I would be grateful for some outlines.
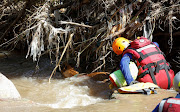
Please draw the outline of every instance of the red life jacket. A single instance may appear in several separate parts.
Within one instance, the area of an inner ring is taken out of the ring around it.
[[[166,100],[163,100],[160,102],[158,111],[161,112],[180,112],[180,98],[170,98]]]
[[[133,59],[137,60],[136,61],[137,66],[139,70],[137,80],[141,82],[151,82],[156,84],[160,87],[164,89],[168,89],[172,87],[173,83],[174,73],[174,71],[170,69],[169,65],[166,61],[163,55],[163,53],[156,45],[146,38],[144,37],[139,38],[141,39],[137,39],[130,43],[130,46],[123,52],[123,56],[126,53],[130,53],[133,55]]]

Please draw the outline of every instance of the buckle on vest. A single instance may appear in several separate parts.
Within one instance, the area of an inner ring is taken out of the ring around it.
[[[155,72],[158,73],[159,73],[160,69],[160,65],[158,65],[160,64],[156,65],[155,70],[156,68]]]

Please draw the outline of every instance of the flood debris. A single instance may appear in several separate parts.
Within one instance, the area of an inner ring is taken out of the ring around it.
[[[0,14],[1,12],[0,21],[0,48],[9,50],[18,49],[23,49],[27,52],[26,58],[31,57],[37,63],[37,65],[42,55],[48,54],[51,62],[55,67],[50,76],[50,78],[55,74],[57,69],[62,70],[61,66],[65,62],[69,63],[72,66],[81,69],[77,72],[83,72],[85,71],[89,73],[94,72],[108,71],[110,72],[116,68],[120,59],[112,51],[111,45],[113,41],[118,35],[133,40],[138,36],[144,35],[151,40],[155,38],[157,31],[167,32],[167,43],[168,53],[179,51],[172,40],[178,37],[177,31],[179,30],[179,25],[180,19],[179,15],[180,11],[180,1],[178,0],[171,1],[163,0],[127,0],[129,1],[121,0],[67,0],[69,1],[62,0],[18,0],[14,1],[8,0],[2,0],[0,3]],[[174,58],[174,62],[179,66],[180,59]]]

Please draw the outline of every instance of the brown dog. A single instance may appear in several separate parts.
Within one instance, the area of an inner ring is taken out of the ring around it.
[[[79,77],[82,76],[86,76],[90,77],[94,80],[99,81],[103,81],[109,78],[109,74],[108,76],[109,72],[95,72],[88,74],[84,73],[80,73],[77,71],[72,67],[68,64],[64,64],[64,66],[62,70],[61,71],[61,72],[64,77],[65,78],[75,76]]]

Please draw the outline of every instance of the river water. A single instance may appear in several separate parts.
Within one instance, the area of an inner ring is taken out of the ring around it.
[[[108,100],[111,92],[112,91],[108,89],[108,85],[100,83],[87,77],[74,77],[63,79],[58,71],[55,76],[51,79],[51,83],[48,82],[48,79],[54,67],[50,63],[49,57],[44,57],[40,59],[39,64],[39,69],[36,68],[36,63],[32,62],[32,58],[26,60],[25,55],[21,55],[16,53],[14,53],[8,56],[4,56],[1,52],[0,59],[0,72],[9,78],[13,82],[20,94],[22,98],[21,100],[16,100],[0,101],[0,112],[38,112],[42,111],[53,112],[69,112],[73,111],[74,112],[78,111],[93,112],[109,112],[107,111],[116,112],[123,111],[134,112],[148,112],[152,111],[155,107],[163,98],[170,97],[174,97],[177,93],[173,90],[165,90],[159,89],[157,94],[148,95],[138,94],[116,94],[117,99]]]

